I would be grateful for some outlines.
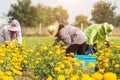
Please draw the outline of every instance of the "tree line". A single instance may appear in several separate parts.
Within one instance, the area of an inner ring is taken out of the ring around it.
[[[61,23],[68,24],[68,21],[69,15],[66,9],[64,9],[60,6],[54,8],[49,6],[46,6],[40,3],[37,5],[36,6],[32,5],[32,4],[31,0],[17,0],[17,3],[11,4],[11,8],[7,14],[8,19],[9,17],[9,22],[13,19],[18,19],[23,27],[38,27],[41,22],[43,28],[44,27],[45,27],[55,21],[59,21]],[[107,22],[111,24],[112,24],[117,27],[120,26],[120,13],[118,16],[115,11],[117,7],[116,5],[112,5],[111,2],[101,1],[99,1],[95,3],[92,12],[91,10],[91,14],[92,18],[89,20],[88,21],[88,17],[82,14],[77,15],[75,18],[75,22],[72,24],[76,26],[76,27],[80,27],[82,22],[83,26],[84,25],[83,27],[87,27],[88,25],[92,24],[91,21],[94,23],[102,23]]]

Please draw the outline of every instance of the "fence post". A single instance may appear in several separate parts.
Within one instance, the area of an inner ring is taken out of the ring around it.
[[[41,28],[42,30],[41,26],[41,22],[39,25],[39,29],[38,29],[40,34],[42,33],[41,30],[42,32]]]
[[[80,29],[83,31],[83,23],[81,23]]]

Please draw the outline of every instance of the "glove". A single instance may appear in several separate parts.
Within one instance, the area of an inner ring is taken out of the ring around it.
[[[54,41],[53,46],[57,45],[57,42],[55,42]]]
[[[110,47],[110,42],[109,41],[105,41],[107,42],[106,46],[108,47],[106,48]]]

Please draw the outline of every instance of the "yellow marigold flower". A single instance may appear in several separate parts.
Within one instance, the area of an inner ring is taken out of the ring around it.
[[[75,77],[71,77],[70,80],[77,80]]]
[[[103,73],[105,70],[106,69],[99,69],[99,72]]]
[[[4,57],[6,55],[4,53],[0,53],[0,57]]]
[[[115,46],[115,48],[120,49],[120,46]]]
[[[76,75],[74,75],[71,78],[73,78],[73,80],[76,80],[79,79],[79,75],[76,74]],[[72,80],[72,79],[71,79]]]
[[[74,53],[72,52],[69,54],[72,56],[74,56]]]
[[[6,70],[9,70],[11,68],[7,66],[6,65]]]
[[[71,63],[68,61],[63,61],[67,66],[71,66]]]
[[[88,68],[90,69],[94,67],[95,67],[95,63],[91,62],[88,64]]]
[[[98,60],[97,62],[96,60],[96,64],[99,64]]]
[[[107,43],[108,42],[104,42],[105,46]]]
[[[69,75],[69,73],[70,75],[73,71],[72,67],[71,69],[66,69],[64,70],[65,74]]]
[[[82,71],[81,70],[77,70],[78,73],[82,73]]]
[[[38,61],[41,61],[41,58],[37,58]]]
[[[8,76],[8,80],[13,80],[15,79],[11,76]]]
[[[85,62],[81,60],[81,61],[78,62],[81,64],[83,64]]]
[[[100,53],[103,53],[103,51],[101,50],[97,51]]]
[[[44,51],[46,51],[48,49],[47,46],[43,46],[42,49]]]
[[[32,66],[32,69],[35,69],[35,66]]]
[[[4,49],[0,48],[0,53],[4,53]]]
[[[98,60],[102,60],[102,57],[100,56],[99,55]]]
[[[2,80],[9,80],[8,77],[9,76],[2,76]]]
[[[67,51],[65,50],[61,50],[61,53],[65,53]]]
[[[26,52],[31,53],[34,51],[31,49]]]
[[[96,72],[91,75],[93,79],[94,78],[96,80],[102,80],[103,79],[103,75],[101,73],[97,72]]]
[[[110,46],[111,45],[115,44],[115,42],[110,42]]]
[[[76,62],[77,61],[76,58],[70,58],[69,61],[72,62]]]
[[[4,62],[4,60],[0,60],[0,64],[3,64]]]
[[[24,60],[23,63],[28,64],[27,60]]]
[[[23,70],[22,69],[20,66],[16,65],[14,67],[19,70]]]
[[[12,73],[11,71],[7,71],[6,74],[7,75],[9,76],[13,74]]]
[[[38,52],[37,51],[36,56],[39,56],[41,54]]]
[[[51,76],[47,76],[49,77],[45,80],[52,80],[52,77]]]
[[[59,67],[61,68],[65,68],[64,64],[60,64]]]
[[[55,50],[61,49],[60,48],[60,46],[56,45],[54,46]]]
[[[48,54],[53,54],[53,52],[51,51],[49,51]]]
[[[108,67],[109,67],[108,63],[104,63],[103,65],[107,68]]]
[[[11,42],[8,40],[7,41],[6,39],[5,44],[10,45]]]
[[[66,49],[67,47],[68,46],[63,46],[63,49]]]
[[[35,61],[35,64],[39,64],[39,61]]]
[[[22,42],[21,46],[25,46],[27,44],[24,42]]]
[[[13,72],[18,75],[21,76],[22,76],[22,72],[18,70],[14,69],[13,68]]]
[[[23,58],[27,58],[27,55],[23,55]]]
[[[115,68],[119,68],[120,66],[119,64],[115,64],[114,66]]]
[[[65,80],[65,79],[64,75],[59,75],[57,79],[58,80]]]
[[[108,73],[105,73],[103,77],[104,79],[105,80],[117,80],[117,78],[116,74],[111,72],[106,72]]]
[[[83,74],[81,80],[95,80],[95,79],[91,77],[87,74]]]
[[[60,55],[61,51],[60,50],[56,50],[56,54],[59,55]]]
[[[0,70],[0,76],[2,76],[3,75],[3,71]]]
[[[59,67],[55,67],[54,70],[56,72],[61,72],[61,69]]]
[[[70,73],[69,69],[66,69],[64,70],[65,74],[69,75],[71,72]]]
[[[76,67],[80,66],[80,63],[79,62],[75,62],[74,65],[74,66],[78,66]]]
[[[109,59],[107,58],[104,60],[102,60],[106,63],[110,62],[109,61]]]
[[[112,64],[115,64],[115,60],[112,60]]]

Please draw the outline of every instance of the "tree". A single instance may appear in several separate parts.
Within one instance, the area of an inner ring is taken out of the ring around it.
[[[48,15],[51,13],[51,9],[53,8],[49,7],[46,7],[40,4],[38,4],[37,8],[36,6],[37,12],[38,18],[37,16],[39,23],[42,23],[42,26],[45,27],[49,25],[52,21],[50,16]],[[49,14],[48,12],[49,10]]]
[[[116,15],[118,16],[115,16],[114,20],[114,24],[116,27],[120,27],[120,15]]]
[[[11,5],[11,8],[7,15],[8,16],[10,21],[13,19],[16,19],[20,21],[18,22],[20,22],[22,26],[29,27],[34,27],[38,26],[39,21],[37,17],[38,17],[36,7],[32,6],[31,4],[31,0],[17,0],[17,3]]]
[[[113,23],[114,18],[115,14],[114,10],[116,9],[116,6],[113,5],[112,7],[112,4],[109,2],[100,1],[94,4],[94,9],[92,11],[91,16],[92,14],[92,19],[90,19],[96,23],[105,23],[103,22]]]
[[[51,16],[52,19],[57,21],[61,23],[67,24],[68,22],[68,15],[67,10],[66,10],[61,7],[55,7],[57,8],[53,8]]]
[[[78,27],[80,27],[83,23],[83,27],[87,27],[89,24],[88,19],[87,21],[87,16],[81,15],[79,15],[75,17],[75,26]]]
[[[43,27],[47,26],[53,22],[54,21],[62,22],[63,23],[67,23],[68,15],[67,11],[61,7],[51,8],[52,7],[47,7],[43,5],[39,4],[37,6],[33,6],[31,3],[31,0],[17,0],[17,3],[11,5],[11,8],[7,15],[8,16],[10,21],[13,19],[16,19],[20,21],[18,22],[20,22],[22,26],[29,27],[34,27],[39,26],[40,22],[41,23]]]

